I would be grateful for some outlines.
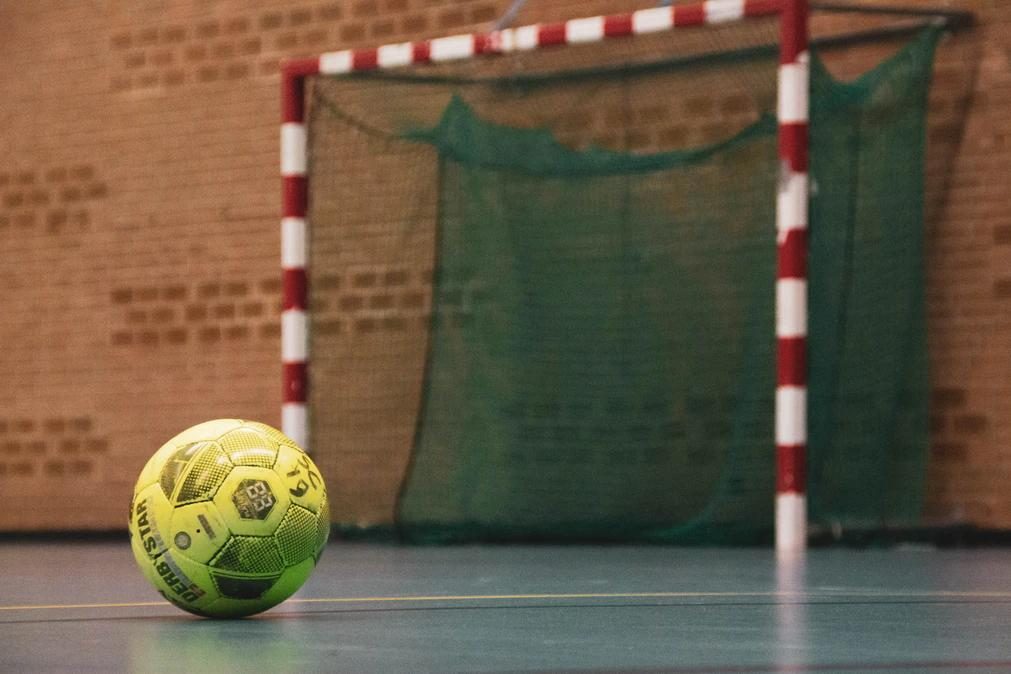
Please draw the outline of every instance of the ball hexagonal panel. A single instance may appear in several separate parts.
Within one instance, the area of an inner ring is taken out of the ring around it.
[[[246,427],[253,428],[262,433],[279,445],[288,445],[297,447],[297,444],[289,437],[280,431],[268,425],[257,422],[250,421],[245,423]]]
[[[211,573],[214,584],[221,596],[231,599],[238,599],[249,600],[258,599],[272,587],[280,577],[280,574],[274,576],[257,578],[236,577],[217,573]]]
[[[254,536],[267,536],[272,534],[282,519],[290,504],[290,498],[285,487],[284,480],[272,469],[250,466],[236,466],[230,472],[215,495],[213,501],[232,534]]]
[[[210,443],[204,442],[197,442],[184,445],[174,452],[165,462],[160,473],[159,480],[162,490],[166,497],[171,500],[177,483],[184,473],[191,460]]]
[[[325,487],[318,469],[306,453],[292,446],[280,445],[275,470],[281,477],[286,488],[286,492],[293,503],[300,505],[314,512],[318,512],[321,501],[326,495]]]
[[[211,561],[210,566],[216,569],[254,575],[279,574],[285,566],[274,537],[246,536],[233,536]]]
[[[239,482],[232,494],[232,501],[239,515],[243,519],[265,520],[270,514],[271,510],[276,506],[277,500],[270,487],[269,483],[261,479],[246,479]]]
[[[220,446],[216,443],[206,443],[200,448],[189,459],[185,475],[176,495],[175,502],[181,504],[207,500],[212,498],[228,474],[234,467]]]
[[[220,437],[218,441],[229,458],[234,465],[253,466],[268,468],[273,467],[277,457],[277,443],[265,434],[254,428],[243,427],[231,431]]]
[[[229,528],[212,501],[202,501],[196,503],[178,506],[173,510],[169,527],[169,531],[174,547],[182,554],[196,562],[207,563],[221,548],[230,536]]]
[[[297,505],[291,505],[274,534],[286,565],[292,565],[316,554],[317,538],[317,515],[307,509]]]

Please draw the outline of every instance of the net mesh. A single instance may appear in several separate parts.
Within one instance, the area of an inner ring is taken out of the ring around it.
[[[412,540],[585,539],[738,542],[764,540],[772,533],[773,445],[776,128],[776,22],[755,21],[709,30],[612,42],[364,77],[313,79],[310,95],[312,451],[332,488],[335,523],[351,528],[395,524]],[[926,378],[921,281],[923,119],[935,34],[928,31],[856,83],[838,84],[816,63],[813,75],[810,403],[812,512],[816,521],[904,521],[916,516],[921,497],[926,444]]]

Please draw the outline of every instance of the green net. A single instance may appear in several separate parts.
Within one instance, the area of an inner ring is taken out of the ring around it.
[[[774,52],[764,47],[775,24],[720,31],[695,45],[644,41],[596,52],[563,53],[483,66],[434,67],[402,76],[320,80],[314,84],[311,125],[314,451],[339,500],[333,513],[347,527],[395,526],[409,540],[637,540],[710,543],[753,543],[771,538],[775,471],[773,442],[776,143]],[[910,523],[919,516],[926,455],[927,386],[922,285],[922,172],[926,95],[937,31],[928,30],[854,83],[835,82],[816,58],[812,70],[812,180],[809,347],[810,505],[814,523],[865,526]],[[736,46],[710,54],[714,38]]]
[[[928,380],[924,283],[924,164],[927,97],[938,30],[927,30],[900,53],[852,84],[835,82],[816,60],[812,80],[812,171],[816,192],[811,200],[809,368],[809,494],[811,519],[816,523],[870,528],[916,524],[922,506],[928,445]]]

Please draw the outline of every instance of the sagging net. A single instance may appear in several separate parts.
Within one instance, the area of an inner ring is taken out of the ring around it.
[[[310,93],[311,448],[334,493],[334,520],[349,530],[395,530],[407,540],[636,540],[745,543],[770,539],[775,472],[773,444],[776,145],[776,22],[757,22],[354,77],[313,79]],[[925,101],[937,31],[926,31],[857,82],[835,82],[815,58],[812,70],[812,177],[809,348],[810,499],[813,522],[902,523],[918,516],[926,455],[926,362],[922,284],[922,174]]]

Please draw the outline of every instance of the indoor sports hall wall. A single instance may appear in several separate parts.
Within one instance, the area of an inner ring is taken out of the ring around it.
[[[278,171],[279,59],[342,48],[487,29],[511,4],[503,0],[218,0],[102,0],[27,0],[0,4],[0,241],[6,254],[0,280],[4,308],[0,334],[0,493],[22,505],[0,510],[0,531],[123,528],[132,481],[152,450],[182,428],[212,417],[239,416],[280,424]],[[927,288],[932,378],[932,435],[925,516],[929,522],[1011,528],[1011,190],[1011,55],[1005,35],[1011,27],[1011,2],[970,0],[956,5],[977,12],[979,27],[946,40],[938,55],[929,114]],[[388,523],[406,457],[374,451],[350,453],[321,461],[344,521]],[[403,317],[424,320],[431,280],[333,271],[336,301],[326,311],[336,338],[368,349],[367,313],[375,296],[404,296]],[[674,110],[640,111],[643,134],[677,134],[739,113],[716,93],[699,91]],[[528,0],[515,24],[639,9],[653,3],[622,0]],[[832,52],[827,58],[838,76],[854,76],[896,48],[894,44]]]

